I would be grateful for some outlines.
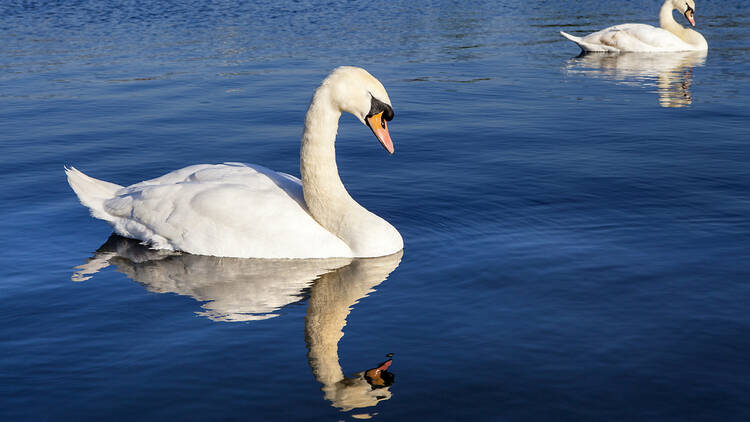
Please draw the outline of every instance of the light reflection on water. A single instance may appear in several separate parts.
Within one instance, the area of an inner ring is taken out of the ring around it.
[[[691,105],[693,101],[691,90],[694,68],[704,66],[706,59],[707,51],[696,51],[695,52],[643,53],[625,53],[619,54],[597,53],[585,54],[570,60],[565,67],[566,72],[570,74],[577,74],[611,80],[617,83],[643,87],[648,89],[655,88],[660,106],[665,107],[683,107]]]
[[[359,300],[369,295],[400,263],[403,252],[379,258],[355,259],[342,258],[303,260],[244,259],[201,256],[151,249],[134,240],[112,235],[85,264],[78,266],[72,277],[73,281],[94,283],[98,272],[111,266],[154,293],[173,293],[191,297],[200,302],[203,310],[196,313],[217,322],[257,321],[279,316],[276,312],[288,305],[302,300],[309,295],[305,324],[305,339],[308,349],[308,361],[314,375],[322,387],[326,399],[335,407],[346,412],[356,409],[376,406],[379,401],[391,399],[392,394],[389,390],[395,377],[388,369],[391,359],[347,377],[339,364],[338,347],[348,315]]]

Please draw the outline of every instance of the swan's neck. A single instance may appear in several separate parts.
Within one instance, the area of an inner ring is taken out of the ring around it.
[[[302,138],[300,157],[300,168],[305,202],[311,215],[324,227],[338,236],[342,237],[338,229],[342,217],[358,210],[359,206],[348,193],[340,178],[336,161],[335,150],[335,142],[341,111],[336,108],[331,100],[330,89],[326,84],[316,90],[306,116],[305,129]]]
[[[365,209],[350,196],[340,179],[336,162],[334,145],[341,111],[333,102],[330,87],[326,83],[317,89],[307,113],[300,154],[300,169],[305,202],[312,217],[322,226],[345,242],[351,249],[354,256],[381,256],[396,252],[402,248],[403,244],[400,236],[390,224]]]
[[[674,6],[671,0],[666,0],[662,6],[660,12],[660,27],[671,32],[679,37],[686,29],[675,21],[673,14]]]
[[[686,43],[694,47],[695,50],[707,49],[707,43],[704,37],[699,33],[689,28],[684,27],[675,21],[673,14],[674,6],[671,0],[666,0],[662,6],[660,12],[660,27],[675,35]]]

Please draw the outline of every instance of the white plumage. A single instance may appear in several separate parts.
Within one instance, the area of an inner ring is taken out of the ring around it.
[[[74,168],[66,169],[69,182],[83,203],[90,208],[93,216],[109,222],[117,233],[123,236],[145,241],[156,249],[179,250],[201,255],[236,257],[313,258],[351,256],[351,251],[343,241],[320,226],[306,211],[300,179],[259,166],[237,163],[226,163],[217,165],[201,164],[177,170],[160,177],[125,187],[91,178]],[[311,251],[309,245],[320,245]]]
[[[708,45],[704,37],[698,32],[680,25],[675,21],[671,11],[678,9],[694,27],[694,15],[695,5],[693,0],[665,0],[660,12],[660,28],[645,24],[630,23],[613,26],[593,33],[583,37],[577,37],[561,31],[561,35],[577,44],[584,52],[664,52],[687,51],[702,51],[708,49]]]

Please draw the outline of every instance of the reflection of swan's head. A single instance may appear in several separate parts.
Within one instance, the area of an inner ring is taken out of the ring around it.
[[[370,128],[387,151],[392,154],[394,150],[392,141],[389,135],[386,122],[393,118],[394,112],[388,95],[382,84],[374,77],[362,68],[347,66],[343,66],[334,70],[322,83],[313,97],[328,96],[334,107],[343,112],[349,112]],[[308,115],[308,125],[315,123],[315,116],[313,112],[312,121]]]
[[[355,260],[349,265],[321,276],[311,287],[305,327],[310,365],[317,380],[321,383],[326,399],[330,400],[334,406],[346,411],[351,409],[374,406],[380,401],[391,398],[391,393],[388,388],[393,382],[393,374],[387,371],[391,363],[390,359],[371,369],[357,373],[350,377],[345,377],[338,360],[338,343],[342,336],[347,317],[353,306],[361,299],[366,296],[392,272],[399,264],[402,252],[385,257]]]
[[[345,411],[349,411],[353,409],[363,408],[375,406],[381,401],[388,400],[392,397],[389,387],[394,383],[395,375],[387,370],[393,361],[390,359],[381,363],[376,367],[363,371],[354,374],[350,377],[345,377],[335,383],[323,385],[322,389],[325,393],[325,398],[331,401],[333,406]]]

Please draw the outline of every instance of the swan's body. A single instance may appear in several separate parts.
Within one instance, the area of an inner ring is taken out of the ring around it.
[[[404,247],[399,232],[383,219],[368,211],[350,197],[339,177],[335,159],[334,143],[341,111],[349,111],[370,127],[389,152],[394,152],[385,122],[394,115],[386,91],[376,79],[361,68],[341,67],[330,74],[316,91],[307,114],[300,155],[302,180],[255,165],[236,163],[194,165],[167,174],[161,177],[125,187],[91,178],[74,168],[66,169],[69,183],[83,204],[89,208],[93,216],[108,221],[117,234],[146,242],[156,249],[177,250],[194,254],[231,257],[284,258],[371,257],[393,254]]]
[[[638,24],[632,23],[613,26],[588,35],[584,37],[576,37],[561,31],[563,36],[579,45],[584,52],[664,52],[687,51],[703,51],[708,49],[708,45],[705,39],[699,32],[682,26],[675,21],[672,12],[677,9],[695,26],[694,14],[695,6],[693,0],[666,0],[662,6],[660,13],[660,28],[645,24]]]
[[[233,257],[300,258],[349,257],[353,253],[343,241],[322,227],[307,212],[299,179],[258,166],[239,163],[226,163],[217,165],[204,164],[191,166],[127,187],[118,186],[98,200],[80,194],[83,203],[91,209],[93,216],[108,221],[117,233],[125,237],[146,241],[155,249],[179,250],[194,254]],[[67,171],[73,190],[89,193],[100,181],[89,178],[74,168]]]

